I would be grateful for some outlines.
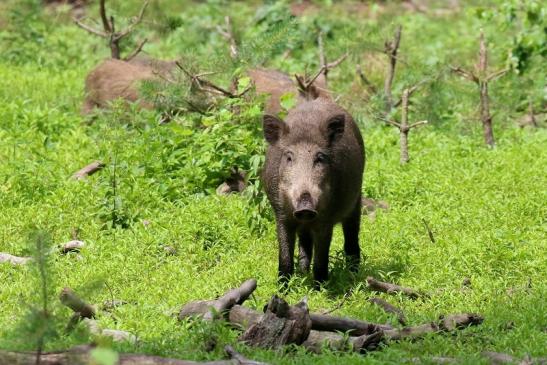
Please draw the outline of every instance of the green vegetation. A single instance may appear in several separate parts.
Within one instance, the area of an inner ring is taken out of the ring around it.
[[[347,2],[315,1],[305,14],[291,21],[288,4],[211,1],[196,3],[167,0],[152,2],[142,26],[127,47],[146,35],[150,40],[144,50],[158,58],[188,57],[203,71],[221,71],[216,81],[223,83],[257,63],[291,73],[314,72],[319,66],[316,42],[317,30],[325,32],[326,53],[332,61],[347,50],[351,57],[328,75],[331,87],[361,126],[367,147],[364,196],[389,201],[389,211],[378,211],[374,220],[362,216],[361,244],[364,261],[356,276],[344,270],[341,229],[336,229],[331,252],[331,280],[321,291],[313,291],[309,277],[295,276],[286,297],[293,304],[307,294],[311,311],[331,310],[349,292],[347,300],[334,314],[396,324],[396,319],[368,302],[367,274],[432,293],[431,298],[418,300],[380,295],[404,310],[410,324],[424,323],[447,313],[476,312],[485,316],[484,324],[450,335],[434,334],[417,341],[395,343],[368,355],[328,353],[313,355],[292,347],[277,352],[235,346],[250,358],[280,364],[402,363],[418,357],[425,363],[433,356],[454,356],[463,363],[480,364],[480,351],[491,350],[517,355],[546,356],[547,328],[546,296],[547,134],[543,128],[518,128],[516,120],[526,113],[530,101],[537,111],[545,107],[545,6],[534,0],[470,4],[448,14],[427,14],[405,10],[400,3],[375,4]],[[275,227],[256,180],[263,157],[260,99],[225,101],[202,116],[196,113],[180,114],[171,123],[159,126],[157,112],[119,106],[102,114],[89,126],[79,114],[85,77],[91,68],[110,54],[102,39],[91,37],[71,22],[69,6],[45,9],[37,0],[9,1],[0,7],[0,251],[24,257],[41,251],[39,265],[15,266],[0,263],[0,348],[25,350],[66,348],[91,341],[83,329],[66,335],[64,331],[71,310],[61,306],[56,296],[65,285],[76,290],[91,303],[98,304],[113,297],[130,303],[98,317],[101,327],[128,330],[142,339],[137,345],[102,343],[120,352],[136,352],[199,360],[222,358],[222,344],[236,344],[237,333],[221,323],[179,322],[169,314],[190,300],[212,298],[254,276],[259,286],[249,305],[260,309],[277,289],[277,251]],[[398,97],[403,88],[430,76],[432,80],[412,98],[411,120],[429,120],[429,125],[412,131],[409,142],[411,163],[399,165],[398,132],[375,118],[384,106],[381,94],[369,95],[354,73],[357,62],[381,91],[386,58],[381,52],[384,39],[391,37],[396,23],[404,27],[393,93]],[[492,68],[513,67],[507,75],[493,83],[490,89],[496,148],[484,147],[478,115],[478,90],[448,72],[448,65],[473,67],[481,27],[488,38]],[[213,193],[234,165],[246,171],[252,185],[244,195],[218,196]],[[230,62],[227,42],[214,30],[226,14],[233,15],[234,29],[243,48],[240,63]],[[43,247],[68,241],[75,226],[86,245],[80,255],[51,253]],[[108,167],[83,181],[70,180],[71,174],[95,159],[104,161]],[[109,3],[120,22],[141,7],[137,0]],[[216,337],[220,346],[206,353],[204,338]],[[436,242],[430,241],[423,219],[431,228]],[[464,278],[471,279],[471,289],[461,290]],[[166,245],[176,249],[176,255],[167,254]],[[93,5],[87,11],[94,17],[98,10]]]

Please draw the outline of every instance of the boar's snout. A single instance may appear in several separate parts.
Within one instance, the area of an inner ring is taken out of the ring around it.
[[[297,200],[296,208],[293,214],[295,218],[299,221],[307,222],[312,221],[316,218],[317,214],[313,201],[309,193],[303,193]]]

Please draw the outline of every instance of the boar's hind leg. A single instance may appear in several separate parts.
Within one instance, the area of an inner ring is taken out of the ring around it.
[[[279,260],[278,273],[280,282],[287,282],[289,278],[293,273],[294,267],[294,247],[295,243],[296,233],[295,229],[282,222],[277,221],[277,232],[279,248]]]
[[[357,272],[359,268],[360,258],[359,235],[361,216],[361,197],[359,197],[356,205],[352,212],[342,224],[344,236],[344,249],[346,256],[347,265],[352,272]]]
[[[328,278],[328,273],[329,251],[330,246],[332,237],[333,228],[332,226],[328,226],[318,231],[313,232],[314,248],[313,274],[316,284],[326,281]]]
[[[313,242],[312,237],[309,231],[303,231],[299,233],[299,266],[300,270],[304,273],[309,273],[310,263],[313,252]]]

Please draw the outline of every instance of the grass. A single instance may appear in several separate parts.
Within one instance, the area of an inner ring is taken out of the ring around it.
[[[0,183],[0,251],[23,256],[32,253],[31,231],[44,230],[55,244],[68,241],[73,227],[78,227],[86,246],[80,255],[49,256],[51,291],[58,294],[64,285],[73,288],[93,304],[115,297],[131,303],[99,316],[101,327],[128,330],[141,338],[139,345],[113,344],[114,350],[202,360],[222,358],[222,346],[209,353],[204,350],[204,339],[215,336],[220,344],[236,342],[237,333],[222,324],[180,323],[169,314],[190,300],[212,298],[252,276],[258,280],[258,289],[247,305],[260,309],[276,291],[277,248],[274,223],[269,220],[262,235],[249,229],[249,212],[256,208],[244,197],[188,193],[183,176],[169,170],[184,167],[184,174],[203,173],[204,166],[191,164],[201,155],[184,155],[175,164],[167,147],[177,130],[177,125],[157,126],[154,113],[134,111],[107,113],[91,126],[83,125],[78,113],[84,76],[100,55],[55,67],[59,53],[42,65],[43,60],[31,59],[23,63],[0,61]],[[434,320],[443,313],[476,312],[485,316],[484,324],[452,334],[435,334],[414,342],[403,341],[366,355],[329,353],[314,356],[294,347],[271,352],[236,345],[247,357],[278,364],[395,364],[418,358],[427,363],[432,356],[456,356],[461,363],[479,364],[481,350],[503,351],[518,356],[544,356],[547,341],[546,270],[547,133],[543,130],[519,130],[502,117],[496,117],[497,148],[484,148],[479,128],[467,125],[462,133],[441,124],[410,132],[410,165],[399,166],[397,131],[360,117],[367,148],[364,195],[389,201],[390,211],[379,211],[374,221],[362,216],[361,243],[364,261],[358,274],[348,275],[343,266],[341,230],[337,227],[331,251],[331,281],[320,291],[311,290],[309,278],[295,277],[286,298],[293,303],[307,295],[312,312],[333,308],[349,290],[351,294],[336,314],[395,324],[396,319],[367,302],[375,294],[366,289],[365,276],[372,275],[432,293],[431,298],[413,301],[406,298],[382,296],[403,309],[412,325]],[[29,350],[37,346],[21,328],[30,305],[38,301],[39,279],[31,267],[13,267],[3,263],[0,268],[0,348]],[[90,341],[85,333],[65,335],[62,330],[71,313],[51,296],[58,334],[45,343],[48,350],[68,347]],[[97,44],[64,22],[48,39],[66,38],[71,50],[80,42],[86,50]],[[72,181],[69,175],[96,158],[107,162],[107,168],[83,182]],[[436,242],[431,242],[422,220],[428,221]],[[471,278],[472,289],[461,290],[463,278]],[[175,247],[176,255],[165,254],[164,246]],[[131,118],[139,123],[122,123]]]

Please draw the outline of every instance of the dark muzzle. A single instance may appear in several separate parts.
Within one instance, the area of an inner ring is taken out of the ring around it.
[[[317,214],[311,198],[309,194],[303,194],[299,201],[298,201],[296,209],[293,214],[295,218],[299,221],[306,222],[312,221],[316,218]]]

